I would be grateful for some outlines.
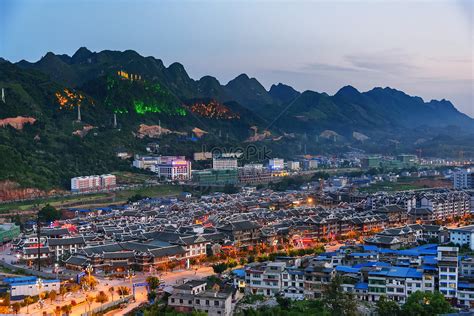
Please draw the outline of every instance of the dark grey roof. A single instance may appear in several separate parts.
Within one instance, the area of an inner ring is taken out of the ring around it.
[[[69,231],[65,228],[55,228],[53,229],[42,229],[40,232],[41,236],[52,236],[65,235],[69,235]]]
[[[103,256],[104,259],[124,259],[133,258],[134,256],[134,252],[132,251],[123,251],[119,252],[112,252],[104,253]]]
[[[84,245],[85,243],[85,241],[83,237],[81,235],[80,237],[64,238],[52,238],[48,239],[48,246],[67,245],[71,245],[80,244]]]
[[[84,266],[90,261],[86,258],[77,256],[72,256],[65,260],[65,263],[80,266]]]
[[[173,256],[186,253],[186,251],[183,247],[179,246],[169,246],[171,247],[166,247],[154,249],[149,251],[152,255],[154,257],[160,257]]]
[[[254,222],[246,220],[241,221],[231,222],[230,222],[219,227],[218,226],[218,230],[229,231],[242,231],[246,230],[257,229],[261,227],[261,226]]]

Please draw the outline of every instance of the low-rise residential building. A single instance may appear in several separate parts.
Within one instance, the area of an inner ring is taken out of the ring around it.
[[[13,300],[20,300],[27,296],[35,296],[42,292],[55,290],[59,294],[60,280],[53,279],[53,280],[40,279],[34,276],[30,277],[16,277],[4,278],[3,282],[9,285],[10,298]]]
[[[233,308],[232,303],[232,292],[227,290],[214,289],[208,290],[206,288],[207,284],[205,281],[193,280],[174,287],[172,295],[168,299],[168,306],[180,312],[190,312],[194,310],[204,312],[208,315],[213,316],[231,316]]]
[[[466,246],[470,248],[468,249],[474,250],[474,225],[469,225],[471,226],[467,226],[451,229],[449,230],[450,234],[450,242],[455,244],[459,246]]]

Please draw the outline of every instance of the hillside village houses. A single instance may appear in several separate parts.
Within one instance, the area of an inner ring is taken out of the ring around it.
[[[187,268],[213,254],[226,251],[233,256],[244,255],[250,251],[277,251],[286,247],[298,248],[311,247],[322,241],[329,241],[344,237],[366,244],[343,247],[334,253],[327,253],[318,256],[264,263],[253,263],[246,266],[242,283],[247,291],[268,296],[282,293],[287,297],[295,299],[321,297],[322,285],[341,274],[346,281],[344,288],[355,293],[360,300],[376,301],[384,293],[397,302],[404,302],[409,294],[418,289],[429,291],[436,289],[446,291],[446,295],[471,304],[471,290],[465,278],[474,277],[474,261],[468,257],[460,257],[455,272],[451,266],[456,250],[433,246],[421,246],[410,251],[398,249],[405,247],[416,247],[420,243],[442,244],[452,241],[460,229],[449,229],[438,224],[440,219],[444,222],[471,215],[472,196],[468,191],[434,190],[417,193],[374,194],[349,196],[336,193],[327,194],[304,189],[290,192],[252,191],[232,195],[219,193],[183,201],[176,199],[147,199],[127,206],[85,210],[72,210],[72,218],[58,222],[56,228],[42,228],[38,242],[36,231],[23,235],[14,243],[21,261],[32,265],[37,259],[39,245],[42,260],[48,263],[61,262],[68,269],[80,271],[90,264],[99,273],[122,276],[131,268],[137,271],[155,271],[172,269],[176,267]],[[189,306],[202,310],[212,310],[206,304],[208,293],[200,294],[204,300],[191,293]],[[215,312],[227,313],[227,294],[218,294],[216,300]],[[424,222],[412,210],[427,209],[436,215]],[[460,246],[468,242],[466,238],[458,241]]]

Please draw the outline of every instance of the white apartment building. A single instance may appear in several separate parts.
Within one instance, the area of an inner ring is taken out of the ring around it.
[[[288,169],[292,171],[295,171],[300,170],[300,162],[296,161],[289,161],[287,164]]]
[[[141,169],[146,169],[151,170],[152,167],[157,164],[161,162],[160,157],[150,156],[137,156],[133,162],[132,166]]]
[[[77,252],[81,249],[86,245],[84,238],[81,236],[77,237],[63,238],[52,238],[48,239],[48,246],[55,257],[55,258],[59,258],[65,254],[73,254]]]
[[[246,268],[245,273],[245,281],[247,285],[246,289],[249,293],[254,294],[258,294],[266,296],[273,296],[277,294],[282,291],[282,283],[283,285],[282,273],[286,268],[286,263],[282,262],[266,262],[264,263],[259,263],[251,264]],[[287,280],[288,283],[288,277]]]
[[[470,225],[470,226],[461,227],[449,230],[450,234],[450,242],[451,242],[457,245],[462,246],[466,245],[472,250],[474,250],[474,225]]]
[[[439,281],[439,291],[447,298],[453,298],[457,296],[458,280],[458,247],[438,247],[437,253]]]
[[[453,172],[452,177],[453,175],[453,188],[456,189],[466,189],[473,188],[474,186],[474,173],[470,170],[472,169],[464,169]]]
[[[213,160],[213,169],[219,170],[228,169],[237,169],[238,167],[238,162],[237,158],[231,157],[214,157]]]

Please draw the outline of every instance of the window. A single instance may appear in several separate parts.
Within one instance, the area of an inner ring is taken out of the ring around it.
[[[175,299],[173,298],[171,298],[171,302],[174,303],[175,301]]]
[[[196,299],[196,304],[199,305],[200,305],[200,299]]]
[[[219,301],[215,300],[217,301],[214,301],[214,306],[219,306]]]
[[[210,301],[208,300],[205,301],[206,306],[209,306],[210,305]]]

